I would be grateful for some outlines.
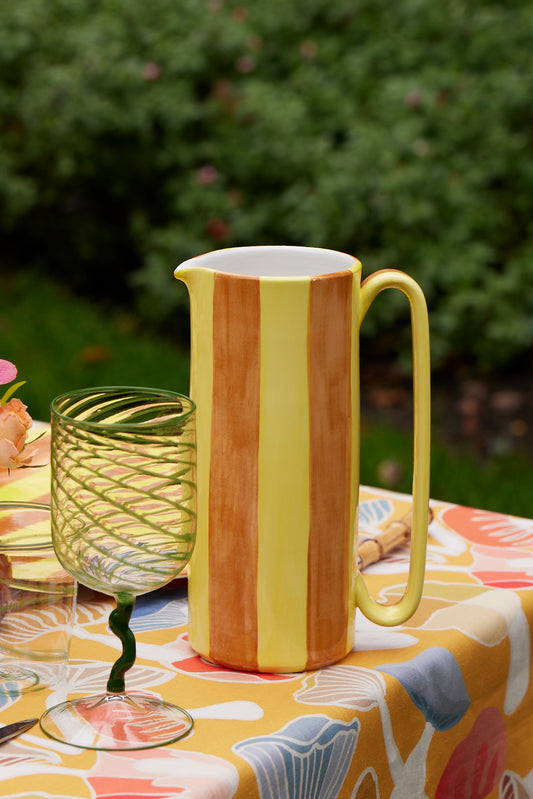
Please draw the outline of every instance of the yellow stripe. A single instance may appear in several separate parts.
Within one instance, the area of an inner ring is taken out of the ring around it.
[[[49,503],[50,483],[50,470],[49,463],[40,467],[36,468],[11,471],[11,477],[16,474],[16,478],[6,481],[4,485],[0,486],[0,501],[8,501],[12,502],[23,501],[27,502],[32,501],[45,503]]]
[[[307,564],[309,521],[309,437],[307,343],[309,280],[280,282],[262,279],[260,290],[261,312],[261,337],[258,523],[259,530],[257,590],[258,616],[258,665],[261,670],[277,670],[289,662],[292,670],[304,669],[307,656]]]
[[[196,651],[207,656],[209,652],[209,515],[209,476],[211,425],[211,403],[213,379],[213,308],[214,274],[212,270],[194,268],[177,272],[176,277],[184,280],[189,289],[191,302],[191,396],[197,404],[196,424],[197,436],[197,514],[197,539],[189,567],[188,591],[189,595],[189,640]]]

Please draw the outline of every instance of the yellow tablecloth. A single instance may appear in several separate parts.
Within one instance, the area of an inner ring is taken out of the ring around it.
[[[190,799],[365,799],[437,797],[521,799],[533,796],[533,693],[531,683],[531,630],[533,626],[533,521],[433,501],[424,598],[413,620],[399,628],[380,628],[357,615],[355,648],[341,663],[314,672],[276,676],[233,672],[205,664],[194,654],[187,641],[186,579],[138,600],[132,623],[138,646],[137,663],[127,677],[128,689],[148,690],[187,707],[196,719],[193,733],[181,742],[152,750],[112,753],[83,750],[50,741],[37,727],[0,747],[0,795],[12,797],[58,797]],[[107,628],[110,599],[81,590],[70,660],[68,695],[88,694],[102,689],[120,646]],[[407,513],[410,497],[362,487],[359,528],[374,532]],[[366,579],[374,595],[384,601],[399,597],[406,578],[408,551],[403,548],[367,570]],[[0,500],[48,500],[49,470],[45,466],[0,478]],[[0,695],[0,723],[36,715],[64,698],[67,688],[15,697]]]

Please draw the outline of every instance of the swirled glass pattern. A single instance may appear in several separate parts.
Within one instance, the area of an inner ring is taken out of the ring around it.
[[[187,397],[149,389],[107,388],[62,395],[52,405],[52,481],[51,496],[54,543],[59,560],[74,577],[87,586],[116,596],[141,594],[168,583],[187,563],[195,541],[195,466],[196,458],[194,405]]]

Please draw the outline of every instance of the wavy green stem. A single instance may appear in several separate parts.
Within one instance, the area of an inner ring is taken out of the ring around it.
[[[135,598],[131,596],[119,597],[117,599],[117,607],[110,613],[109,622],[111,630],[121,641],[123,649],[122,653],[112,667],[107,685],[107,693],[124,693],[125,687],[124,674],[134,664],[136,656],[136,644],[134,634],[128,626],[135,602]]]

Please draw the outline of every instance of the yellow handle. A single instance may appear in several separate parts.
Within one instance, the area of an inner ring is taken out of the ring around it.
[[[355,584],[355,603],[369,620],[382,625],[391,626],[403,623],[413,615],[419,604],[423,590],[427,537],[429,492],[430,452],[430,363],[429,330],[427,308],[423,293],[419,285],[405,273],[394,270],[382,270],[371,275],[361,284],[360,303],[360,324],[375,297],[386,288],[400,289],[409,299],[411,314],[413,365],[414,427],[413,472],[413,510],[411,555],[407,587],[403,597],[394,605],[384,605],[377,602],[371,597],[363,577],[357,572]]]

